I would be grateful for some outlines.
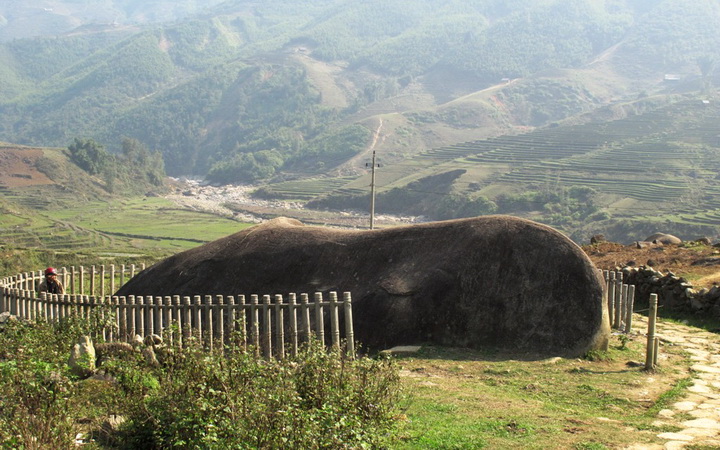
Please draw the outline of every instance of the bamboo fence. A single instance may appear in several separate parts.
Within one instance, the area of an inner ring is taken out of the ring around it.
[[[239,346],[246,350],[250,347],[259,355],[281,359],[288,355],[297,356],[299,346],[313,338],[338,349],[343,345],[347,356],[355,357],[351,294],[345,291],[339,300],[337,292],[307,294],[269,295],[213,295],[121,296],[105,295],[106,289],[113,293],[117,282],[119,287],[135,274],[135,265],[115,270],[115,266],[95,268],[63,268],[58,271],[60,279],[66,287],[66,294],[37,293],[35,287],[44,277],[42,271],[20,274],[0,280],[0,311],[28,320],[43,320],[54,323],[73,316],[89,319],[99,324],[98,331],[104,341],[131,342],[136,336],[145,337],[163,334],[170,344],[181,346],[189,339],[200,339],[205,348]]]

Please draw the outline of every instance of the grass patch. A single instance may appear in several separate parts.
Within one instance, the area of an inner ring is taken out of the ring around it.
[[[687,388],[691,386],[693,382],[691,377],[687,377],[679,380],[668,390],[660,395],[652,406],[648,409],[646,414],[651,417],[655,417],[659,411],[666,408],[685,394]]]
[[[658,427],[653,425],[658,411],[683,394],[689,382],[680,375],[687,369],[673,370],[673,364],[688,366],[689,362],[679,348],[663,348],[667,361],[663,369],[649,374],[638,361],[644,360],[644,336],[634,335],[622,340],[613,334],[609,349],[598,358],[538,359],[528,355],[517,355],[427,346],[415,356],[398,358],[402,379],[409,396],[403,407],[407,420],[401,424],[399,449],[449,448],[528,448],[533,449],[556,448],[589,449],[616,448],[631,444],[661,443],[656,435],[660,432],[677,430],[673,425]]]

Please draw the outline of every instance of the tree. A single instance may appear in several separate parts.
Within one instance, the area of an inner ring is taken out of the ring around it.
[[[91,139],[87,139],[75,138],[74,143],[68,146],[72,159],[76,164],[87,172],[92,175],[99,175],[112,161],[113,157],[106,151],[102,145]]]

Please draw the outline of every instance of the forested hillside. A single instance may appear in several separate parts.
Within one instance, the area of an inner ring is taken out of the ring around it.
[[[95,0],[89,1],[67,0],[45,0],[41,2],[22,0],[4,0],[0,5],[0,42],[39,36],[53,36],[82,29],[91,30],[108,26],[117,27],[131,26],[137,24],[158,23],[177,20],[196,13],[204,8],[219,3],[223,0]]]
[[[122,24],[88,19],[74,29],[56,35],[8,41],[0,46],[0,140],[22,144],[65,147],[76,138],[96,140],[112,152],[121,152],[123,138],[130,138],[163,155],[166,171],[172,175],[199,175],[217,183],[282,181],[309,177],[362,175],[366,153],[374,149],[386,164],[402,163],[430,151],[472,141],[580,123],[602,122],[624,117],[629,109],[639,114],[686,98],[711,99],[718,82],[717,63],[720,59],[720,5],[716,1],[546,0],[531,3],[483,0],[437,2],[429,0],[347,1],[232,0],[218,3],[183,2],[174,14],[161,15],[168,2],[107,1],[102,3],[109,10],[122,11]],[[27,14],[27,7],[12,1],[1,9],[0,31],[7,32],[18,23],[6,11]],[[57,2],[73,18],[71,2]]]

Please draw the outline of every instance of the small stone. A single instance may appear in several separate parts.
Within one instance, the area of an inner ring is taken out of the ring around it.
[[[699,365],[694,365],[690,368],[693,370],[699,372],[713,373],[720,374],[720,367],[710,366],[698,364]]]
[[[421,350],[421,346],[397,346],[390,349],[382,351],[384,353],[397,354],[410,354],[419,352]]]
[[[665,445],[661,447],[664,450],[682,450],[687,448],[688,442],[686,441],[670,441],[665,444]]]
[[[702,428],[709,429],[720,430],[720,424],[717,420],[704,418],[702,419],[696,419],[683,422],[682,425],[689,428]]]
[[[691,392],[703,394],[711,393],[712,391],[710,388],[704,385],[698,384],[697,383],[687,389],[689,390],[687,391]]]
[[[682,430],[681,433],[684,434],[696,437],[713,437],[717,435],[717,430],[710,429],[704,428],[706,429],[700,428],[687,428],[689,429]]]
[[[679,411],[686,411],[684,412],[690,411],[696,408],[698,404],[694,402],[690,402],[684,401],[686,402],[680,402],[676,403],[673,405],[674,409],[678,410]]]
[[[669,440],[684,441],[688,442],[694,440],[693,436],[677,433],[670,432],[666,433],[662,433],[657,435],[659,438]]]
[[[717,412],[712,409],[705,409],[699,408],[694,410],[687,412],[692,416],[697,419],[713,419],[717,417]]]

